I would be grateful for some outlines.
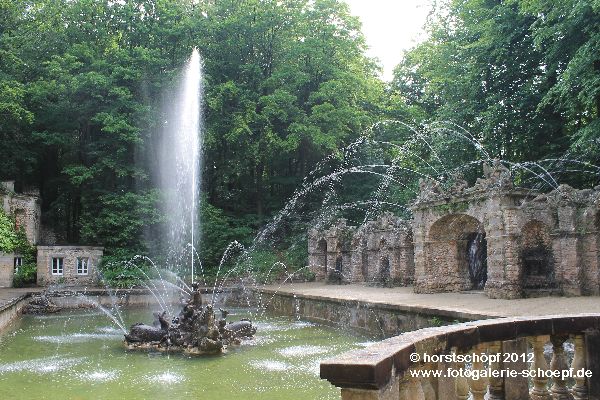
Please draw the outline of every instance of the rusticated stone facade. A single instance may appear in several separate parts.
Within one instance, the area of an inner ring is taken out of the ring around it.
[[[322,232],[313,229],[309,234],[309,265],[319,279],[338,277],[340,282],[364,282],[388,285],[403,285],[414,283],[415,292],[426,293],[477,290],[484,290],[488,296],[496,298],[514,298],[554,294],[571,296],[600,294],[600,188],[579,190],[563,185],[544,195],[525,188],[514,187],[510,171],[496,160],[490,165],[484,163],[484,177],[470,187],[465,181],[457,179],[452,186],[444,188],[440,182],[421,181],[419,196],[411,207],[413,218],[409,223],[387,214],[358,228],[346,226],[346,222]],[[340,279],[335,271],[338,259],[342,259]]]
[[[98,271],[97,267],[103,254],[103,247],[81,246],[37,246],[37,283],[41,286],[52,284],[81,285],[92,285],[98,283]]]
[[[319,280],[325,279],[341,283],[355,282],[359,278],[354,276],[355,269],[351,267],[352,257],[351,251],[352,240],[356,227],[348,226],[346,220],[340,219],[336,224],[329,229],[321,232],[314,229],[309,232],[309,262],[311,270]]]
[[[548,194],[540,194],[527,189],[514,187],[509,170],[499,163],[484,166],[485,179],[479,179],[472,188],[461,182],[444,191],[434,183],[422,182],[420,196],[412,208],[415,251],[415,291],[425,293],[476,289],[471,267],[476,260],[473,256],[473,238],[477,235],[482,239],[478,249],[485,264],[482,287],[488,296],[496,298],[515,298],[539,294],[590,295],[600,294],[600,280],[598,238],[600,192],[596,190],[577,190],[563,184]]]

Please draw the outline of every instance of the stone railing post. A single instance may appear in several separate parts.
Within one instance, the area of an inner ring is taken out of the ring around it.
[[[470,393],[469,387],[469,383],[467,379],[463,374],[455,379],[455,384],[456,400],[468,400]],[[461,363],[457,362],[453,368],[458,371],[465,370],[465,363]],[[457,351],[458,350],[454,349],[453,351],[456,355]]]
[[[592,374],[592,378],[587,383],[588,395],[591,400],[600,400],[600,379],[597,378],[600,377],[600,331],[597,329],[587,329],[584,336],[585,340],[585,348],[584,346],[586,357],[585,362],[587,370]]]
[[[472,397],[473,400],[484,400],[485,396],[487,392],[487,380],[481,376],[477,379],[472,378],[469,380]],[[472,363],[472,371],[480,371],[480,375],[482,371],[486,368],[481,360],[481,356],[485,353],[484,352],[485,345],[479,345],[474,348],[473,354],[479,358]]]
[[[422,388],[424,395],[424,400],[437,400],[436,392],[434,388],[434,383],[437,383],[434,377],[430,376],[429,378],[422,378],[421,381]],[[437,364],[428,363],[422,368],[430,371],[437,370]]]
[[[553,400],[571,400],[572,398],[566,385],[566,381],[561,376],[563,370],[568,370],[568,367],[563,345],[567,338],[567,336],[559,335],[551,335],[550,338],[553,348],[553,355],[551,361],[550,368],[556,375],[553,376],[553,383],[551,390]]]
[[[489,382],[489,391],[488,400],[505,400],[504,391],[504,379],[500,377],[490,377]],[[489,343],[488,348],[488,354],[492,357],[502,354],[502,343],[497,341]],[[502,359],[492,362],[491,361],[489,366],[492,371],[500,371],[502,368]]]
[[[584,336],[580,334],[578,335],[574,335],[573,339],[575,348],[574,357],[572,363],[572,367],[574,371],[578,371],[586,368],[585,357],[585,351]],[[575,400],[588,400],[588,394],[587,379],[584,377],[577,377],[577,373],[575,379],[575,384],[572,389],[572,393]]]
[[[399,395],[399,400],[425,400],[425,396],[420,380],[411,376],[408,371],[407,374],[400,380]]]
[[[533,346],[534,359],[531,365],[531,369],[533,373],[533,387],[530,392],[531,400],[551,400],[550,394],[547,388],[547,384],[549,379],[544,376],[540,376],[537,371],[545,371],[549,369],[544,356],[544,344],[549,340],[547,335],[533,337],[531,340],[532,348]]]
[[[514,400],[529,399],[529,379],[525,376],[520,376],[518,377],[504,379],[503,387],[504,393],[504,398],[507,400]],[[528,354],[528,342],[527,338],[519,338],[514,340],[506,340],[502,342],[502,353]],[[526,359],[518,359],[520,360],[512,361],[502,362],[502,368],[517,371],[518,373],[522,373],[530,368],[530,366]]]
[[[390,382],[384,387],[378,390],[355,389],[349,388],[342,388],[341,393],[341,400],[397,400],[399,397],[400,385],[400,380],[393,373]],[[418,396],[414,398],[421,400]]]

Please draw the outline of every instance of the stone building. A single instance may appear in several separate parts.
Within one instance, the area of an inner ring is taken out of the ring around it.
[[[37,284],[41,286],[52,284],[81,285],[92,285],[97,283],[98,272],[97,267],[103,254],[103,248],[90,246],[37,246]]]
[[[439,182],[421,181],[420,194],[412,206],[413,219],[409,222],[387,215],[352,230],[351,246],[345,248],[345,253],[350,255],[348,282],[378,282],[386,284],[405,285],[413,282],[415,292],[424,293],[475,290],[483,290],[491,298],[514,298],[555,294],[572,296],[600,294],[600,212],[600,188],[578,190],[562,184],[546,195],[514,186],[509,170],[497,161],[490,165],[484,165],[484,179],[480,179],[471,187],[459,179],[450,187],[444,188]],[[323,270],[323,249],[329,254],[332,247],[318,247],[319,240],[336,243],[335,230],[328,230],[326,236],[314,230],[309,236],[309,263],[313,271]]]
[[[82,284],[86,285],[97,282],[97,272],[96,268],[102,255],[102,248],[98,247],[83,246],[57,245],[57,238],[50,230],[42,227],[41,219],[42,219],[39,191],[35,190],[28,190],[21,193],[16,193],[14,181],[0,182],[0,202],[5,213],[14,217],[16,229],[23,229],[29,242],[37,248],[37,285],[44,285],[61,282],[78,285]],[[12,287],[15,273],[22,264],[22,257],[18,254],[12,253],[8,254],[0,252],[0,287]],[[52,261],[57,260],[53,272]],[[63,271],[60,275],[59,270]]]

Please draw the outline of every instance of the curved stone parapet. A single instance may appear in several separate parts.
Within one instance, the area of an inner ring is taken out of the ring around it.
[[[600,399],[600,314],[581,314],[523,318],[508,318],[484,320],[409,332],[383,341],[366,348],[349,352],[321,363],[320,376],[342,389],[342,399],[403,399],[409,400],[484,399],[520,400],[525,399]],[[471,373],[453,376],[451,371],[483,371],[490,377],[478,379],[466,379]],[[585,372],[584,376],[562,379],[569,370]],[[473,361],[464,365],[465,354]],[[570,344],[565,351],[565,341]],[[501,378],[502,374],[512,374]]]

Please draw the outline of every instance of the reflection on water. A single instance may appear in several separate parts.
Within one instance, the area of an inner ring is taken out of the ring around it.
[[[302,321],[289,321],[284,318],[260,317],[256,338],[232,349],[224,355],[200,358],[168,353],[125,351],[120,330],[109,325],[105,316],[93,310],[85,313],[80,310],[47,316],[26,316],[0,336],[0,399],[113,399],[117,398],[138,399],[229,399],[258,392],[261,400],[314,399],[339,399],[339,390],[318,377],[320,360],[360,347],[365,341],[364,337],[353,336],[347,332]],[[152,320],[151,311],[129,310],[124,315],[127,323]],[[234,310],[236,318],[253,317],[244,310]]]

